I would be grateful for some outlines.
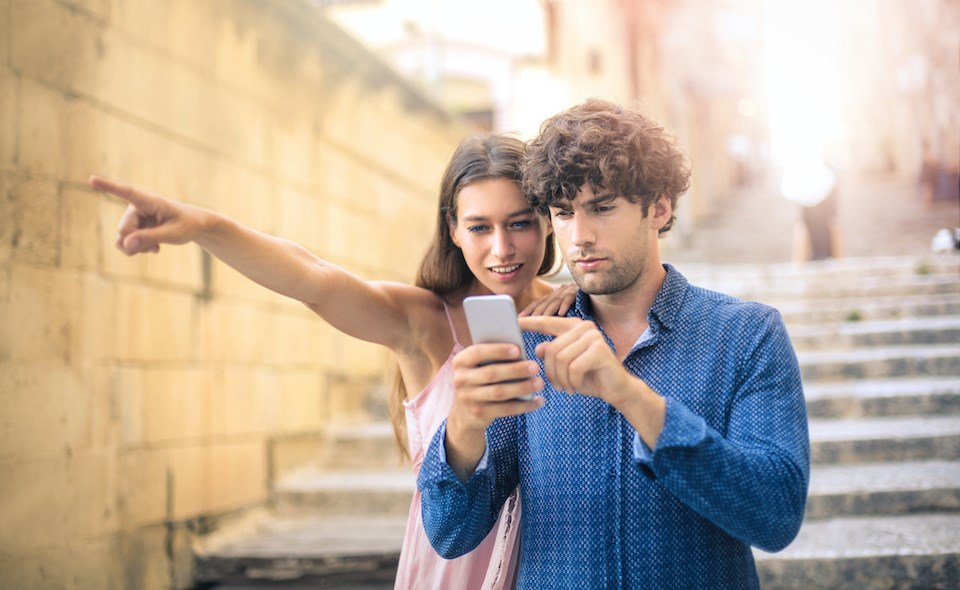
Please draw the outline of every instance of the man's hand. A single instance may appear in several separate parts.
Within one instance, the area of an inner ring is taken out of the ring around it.
[[[536,350],[536,354],[543,359],[546,377],[556,389],[570,393],[579,393],[602,398],[610,403],[614,403],[630,376],[617,358],[594,323],[575,318],[539,316],[519,318],[522,329],[554,336],[552,341],[541,343]]]
[[[128,206],[119,221],[116,243],[116,247],[129,256],[146,252],[158,252],[161,243],[182,244],[192,241],[201,230],[202,210],[126,184],[95,176],[89,178],[90,186],[118,197],[127,202]]]
[[[543,387],[543,382],[537,375],[539,367],[535,361],[521,360],[518,347],[508,344],[477,344],[467,348],[454,357],[453,361],[455,394],[447,423],[445,444],[448,462],[460,478],[465,481],[475,470],[485,450],[485,429],[497,418],[530,412],[543,406],[543,397],[535,397],[530,401],[516,399],[540,391]]]
[[[554,340],[537,345],[536,354],[543,359],[546,377],[556,389],[572,393],[579,393],[601,398],[621,412],[649,447],[653,449],[664,425],[666,406],[665,399],[655,392],[643,381],[629,373],[614,353],[595,324],[578,318],[538,316],[519,318],[521,329],[554,336]]]

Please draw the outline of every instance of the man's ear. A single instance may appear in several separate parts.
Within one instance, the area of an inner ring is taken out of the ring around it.
[[[461,248],[456,235],[456,223],[455,219],[452,215],[448,214],[446,216],[448,233],[449,233],[452,242],[459,248]]]
[[[665,226],[671,220],[673,213],[673,207],[670,197],[665,194],[661,194],[651,206],[651,225],[658,230]]]

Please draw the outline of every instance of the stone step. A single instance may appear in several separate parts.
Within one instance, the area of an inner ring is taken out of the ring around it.
[[[351,470],[380,471],[409,469],[408,462],[401,454],[394,436],[392,425],[389,421],[378,421],[340,428],[329,433],[329,439],[326,452],[320,462],[323,469],[328,471]]]
[[[810,418],[843,418],[888,416],[960,414],[960,378],[952,376],[942,377],[902,378],[867,380],[852,380],[833,382],[812,382],[803,386]]]
[[[764,285],[781,283],[785,281],[814,280],[830,282],[862,277],[889,280],[895,278],[945,275],[954,277],[960,268],[960,257],[954,254],[944,255],[931,255],[917,256],[897,256],[851,257],[807,263],[772,263],[768,264],[738,263],[721,264],[685,261],[680,268],[685,275],[709,284],[748,285]]]
[[[920,346],[884,346],[849,349],[811,350],[798,350],[797,354],[804,382],[825,381],[848,379],[870,379],[915,376],[960,376],[960,345],[952,344],[936,344]]]
[[[816,301],[769,301],[768,303],[778,309],[792,332],[793,327],[810,324],[841,323],[923,317],[956,316],[960,315],[960,295],[956,294],[943,295],[909,296],[831,299],[823,299]]]
[[[822,299],[842,299],[865,300],[895,296],[916,296],[957,295],[960,291],[960,283],[955,276],[941,275],[925,275],[912,278],[906,277],[887,279],[880,277],[863,277],[809,280],[803,279],[791,282],[779,281],[775,284],[735,290],[718,290],[745,299],[776,302],[785,302],[801,300],[812,302]]]
[[[393,582],[406,525],[406,517],[364,516],[283,516],[259,511],[245,515],[242,519],[200,539],[194,546],[196,580],[205,584],[241,584],[252,581],[312,580],[317,588],[337,587],[336,583],[352,580],[365,582]]]
[[[816,465],[812,467],[806,513],[806,520],[820,520],[829,518],[871,515],[891,515],[924,512],[960,512],[960,460],[950,461],[938,460],[832,465]]]
[[[815,465],[811,474],[811,484],[807,508],[807,519],[821,519],[840,515],[887,514],[932,511],[960,510],[960,462],[940,461],[909,461],[905,462],[834,465]],[[330,473],[314,470],[300,472],[278,483],[275,492],[275,509],[277,514],[287,516],[303,514],[311,517],[357,515],[402,517],[407,514],[416,483],[412,472],[344,472]]]
[[[908,416],[927,414],[939,415],[939,419],[954,423],[960,422],[960,378],[952,376],[831,381],[808,381],[805,388],[813,442],[819,444],[825,457],[838,453],[845,457],[850,452],[843,445],[857,445],[859,449],[869,446],[876,451],[880,445],[858,437],[855,442],[836,438],[839,432],[852,436],[857,432],[881,440],[895,432],[874,431],[875,423],[838,419],[864,417],[871,418],[888,417],[907,420],[909,428],[921,419]],[[314,471],[309,470],[285,476],[277,490],[276,499],[291,508],[299,504],[297,488],[309,489],[312,480],[319,485],[329,473],[332,482],[339,478],[342,486],[368,478],[384,477],[387,486],[403,486],[411,467],[399,459],[390,423],[383,421],[341,430],[335,437],[334,448]],[[830,436],[829,440],[817,441],[814,429],[822,430],[824,436]],[[898,449],[903,444],[894,438],[888,443]],[[345,472],[357,472],[345,480]]]
[[[859,463],[870,462],[944,459],[953,460],[960,458],[960,415],[942,416],[920,416],[843,419],[810,419],[809,426],[811,449],[811,463],[816,464]]]
[[[288,475],[275,484],[273,496],[274,507],[279,515],[306,513],[316,516],[358,514],[404,517],[408,514],[411,500],[416,486],[416,477],[411,469],[371,471],[324,471],[314,468],[308,468]]]
[[[795,326],[789,329],[791,340],[797,351],[832,349],[849,349],[863,347],[924,345],[931,344],[954,344],[960,342],[960,315],[956,316],[913,318],[851,322],[831,325]]]
[[[805,523],[795,541],[783,551],[774,555],[754,549],[762,588],[766,590],[908,590],[957,589],[960,584],[960,514],[923,514],[919,515],[845,518]]]
[[[780,265],[758,266],[718,265],[703,268],[685,264],[680,270],[695,284],[746,299],[775,302],[784,302],[804,299],[814,302],[826,298],[868,298],[910,295],[960,294],[960,261],[954,256],[932,263],[912,258],[887,266],[864,265],[864,260],[850,259],[822,265]]]

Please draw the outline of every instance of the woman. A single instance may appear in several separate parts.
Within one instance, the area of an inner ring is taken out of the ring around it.
[[[193,242],[260,285],[304,303],[328,323],[348,335],[388,347],[396,356],[398,371],[391,412],[399,437],[406,439],[414,470],[418,471],[428,444],[449,409],[453,393],[451,360],[470,340],[461,301],[469,295],[510,294],[524,313],[565,312],[573,296],[573,290],[556,291],[539,276],[551,271],[555,257],[549,221],[532,211],[519,190],[519,165],[523,149],[522,141],[508,136],[471,137],[456,149],[442,179],[435,237],[420,267],[415,286],[389,282],[365,281],[337,266],[320,259],[294,243],[253,230],[224,215],[94,176],[90,186],[120,197],[130,204],[119,222],[117,247],[128,255],[159,251],[159,245]],[[420,519],[420,492],[412,500],[396,584],[396,588],[511,588],[518,550],[519,501],[512,497],[490,534],[476,550],[456,560],[443,560],[431,549]]]

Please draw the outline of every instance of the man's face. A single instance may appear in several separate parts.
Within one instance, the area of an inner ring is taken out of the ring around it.
[[[550,208],[552,223],[564,259],[577,285],[586,293],[592,295],[607,295],[625,292],[637,285],[642,274],[651,265],[661,265],[657,248],[658,230],[671,217],[669,199],[661,199],[645,212],[642,202],[634,203],[609,191],[599,190],[595,193],[592,187],[584,186],[572,201]]]

